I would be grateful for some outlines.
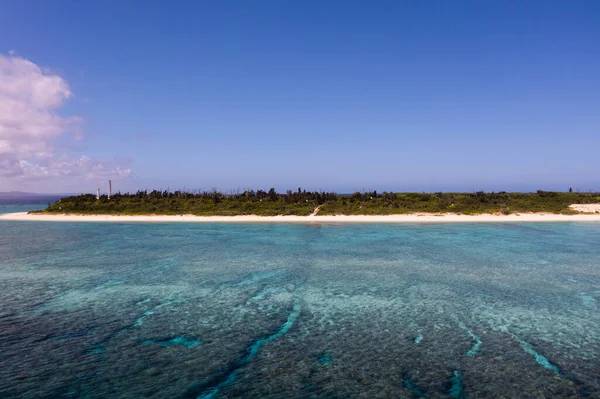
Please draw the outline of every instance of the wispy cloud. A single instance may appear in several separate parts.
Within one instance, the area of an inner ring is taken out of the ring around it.
[[[82,180],[116,179],[131,176],[132,172],[126,164],[91,159],[84,155],[73,156],[66,153],[63,148],[58,148],[55,141],[60,137],[66,137],[76,141],[84,139],[83,120],[80,116],[61,116],[58,112],[73,95],[66,80],[26,59],[16,56],[11,51],[8,56],[0,55],[0,178],[22,181],[64,177]]]

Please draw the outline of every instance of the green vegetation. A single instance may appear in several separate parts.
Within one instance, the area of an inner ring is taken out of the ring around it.
[[[349,197],[341,197],[337,201],[325,204],[320,211],[319,215],[334,214],[396,214],[422,212],[431,213],[453,213],[462,214],[501,213],[506,214],[528,212],[542,212],[571,214],[576,212],[570,209],[569,205],[577,203],[591,203],[600,202],[600,194],[586,193],[576,193],[546,192],[541,190],[535,193],[509,193],[505,192],[493,193],[486,193],[482,191],[474,193],[387,193],[377,194],[376,192],[364,194],[356,193]]]
[[[108,214],[124,214],[131,215],[154,214],[172,215],[179,214],[232,216],[237,215],[309,215],[319,206],[319,215],[382,215],[412,213],[418,212],[471,214],[500,212],[504,214],[527,212],[578,213],[568,208],[570,204],[600,202],[600,193],[573,193],[538,191],[534,193],[486,193],[481,191],[473,193],[388,193],[366,192],[349,195],[321,192],[309,192],[300,189],[281,194],[272,189],[268,192],[261,190],[226,195],[215,191],[194,193],[178,191],[140,191],[130,194],[115,194],[109,200],[106,195],[97,200],[93,194],[88,194],[64,198],[49,206],[43,213]]]

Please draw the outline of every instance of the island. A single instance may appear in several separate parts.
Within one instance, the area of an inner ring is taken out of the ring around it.
[[[539,190],[533,193],[505,192],[482,192],[463,193],[443,192],[429,193],[403,192],[397,193],[372,191],[347,194],[299,190],[280,193],[272,188],[268,190],[247,190],[242,192],[222,193],[215,190],[194,192],[180,191],[139,191],[135,193],[117,193],[113,195],[101,195],[85,194],[65,197],[49,205],[47,209],[25,213],[0,215],[0,219],[25,220],[101,221],[275,221],[299,222],[305,221],[342,222],[415,222],[510,221],[600,221],[600,193],[556,192]]]

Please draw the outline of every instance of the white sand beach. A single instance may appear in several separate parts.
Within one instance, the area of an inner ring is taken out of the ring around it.
[[[27,221],[74,222],[164,222],[227,223],[376,223],[431,223],[498,222],[502,223],[515,222],[600,222],[600,214],[585,214],[567,215],[543,213],[529,213],[505,215],[495,214],[464,215],[450,214],[412,214],[375,216],[371,215],[301,216],[257,216],[253,215],[241,216],[205,216],[183,215],[88,215],[66,214],[29,214],[21,211],[21,213],[0,214],[0,220]]]
[[[574,210],[579,212],[590,213],[600,212],[600,206],[599,202],[594,204],[574,204],[570,205],[570,208]]]

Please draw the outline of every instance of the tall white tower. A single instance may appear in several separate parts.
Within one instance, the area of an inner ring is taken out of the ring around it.
[[[100,190],[101,189],[97,188],[97,194],[96,199],[99,200],[100,198]]]
[[[109,182],[108,197],[109,200],[112,194],[112,183],[110,179]]]

